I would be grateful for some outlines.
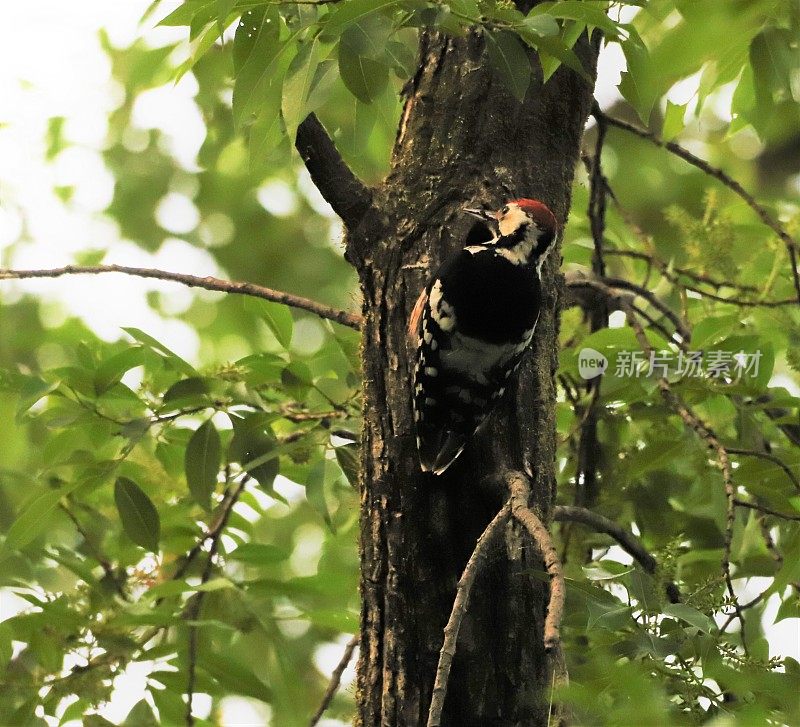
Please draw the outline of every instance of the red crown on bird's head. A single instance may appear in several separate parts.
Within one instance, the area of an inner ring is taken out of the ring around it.
[[[540,228],[550,230],[555,233],[558,228],[558,224],[554,215],[550,209],[543,203],[537,200],[526,198],[518,198],[509,202],[518,205],[525,213],[529,215]]]

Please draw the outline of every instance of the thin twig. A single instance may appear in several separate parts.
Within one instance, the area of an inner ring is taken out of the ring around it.
[[[633,303],[634,297],[641,296],[651,302],[658,299],[645,289],[633,283],[616,278],[612,279],[613,285],[605,279],[590,278],[575,272],[565,275],[565,284],[569,294],[564,303],[565,306],[576,305],[593,308],[597,305],[605,305],[608,310],[623,310],[620,300],[624,297],[629,305],[666,339],[685,350],[690,336],[690,331],[677,315],[659,300],[656,307],[663,312],[669,310],[668,318],[676,325],[677,338],[660,323],[640,307]],[[631,289],[625,296],[613,289]],[[642,296],[642,291],[648,294]]]
[[[733,587],[730,564],[732,540],[736,509],[735,498],[736,489],[733,481],[731,464],[727,449],[723,446],[713,430],[704,423],[673,390],[665,377],[659,376],[656,381],[663,399],[698,436],[706,443],[707,447],[715,452],[721,470],[726,500],[726,518],[723,543],[722,569],[728,592],[741,624],[742,647],[747,651],[744,634],[745,625],[744,618]],[[652,355],[653,350],[641,325],[627,299],[621,298],[620,303],[643,351]]]
[[[650,290],[624,279],[613,277],[606,277],[602,280],[609,286],[630,291],[643,298],[652,306],[662,313],[673,325],[678,333],[684,341],[690,341],[691,333],[685,322],[668,306],[655,296]]]
[[[762,292],[755,287],[730,281],[721,281],[699,273],[694,273],[684,268],[672,267],[658,258],[638,251],[611,249],[607,249],[604,253],[608,256],[619,256],[642,260],[649,265],[655,266],[664,277],[674,284],[714,301],[741,307],[756,307],[773,308],[797,305],[797,299],[791,298],[774,300],[766,299],[753,300],[739,297],[725,297],[683,281],[682,276],[718,289],[723,288],[729,288],[744,293]]]
[[[640,564],[647,573],[655,574],[657,570],[657,562],[653,555],[649,553],[639,539],[630,532],[614,521],[586,508],[573,506],[555,506],[553,512],[553,520],[559,522],[578,522],[586,525],[596,531],[604,533],[616,540],[619,545]],[[667,582],[664,586],[671,604],[681,602],[680,594],[676,584],[672,582]]]
[[[757,215],[762,222],[771,229],[783,242],[788,252],[793,276],[793,281],[798,302],[800,302],[800,275],[797,257],[798,244],[762,204],[758,202],[742,185],[720,169],[693,154],[675,142],[663,140],[652,133],[627,122],[604,114],[595,103],[593,114],[601,114],[608,124],[629,132],[649,141],[655,145],[666,149],[722,183],[741,198]]]
[[[192,706],[196,676],[196,668],[198,645],[198,628],[196,622],[199,616],[206,593],[205,591],[198,591],[191,600],[186,612],[186,618],[189,624],[187,655],[187,675],[185,724],[190,727],[195,724]],[[213,569],[214,559],[218,550],[222,532],[226,526],[234,506],[249,480],[249,476],[245,476],[232,487],[226,505],[223,510],[218,525],[214,530],[211,541],[205,566],[201,575],[200,585],[203,585],[209,581]]]
[[[782,519],[790,521],[800,521],[800,515],[780,512],[760,504],[734,498],[733,502],[735,506],[756,510],[756,511]]]
[[[738,448],[726,446],[727,451],[731,454],[759,458],[772,462],[782,469],[789,479],[796,490],[800,493],[800,482],[791,470],[788,465],[775,455],[770,453],[756,450]]]
[[[480,536],[457,585],[456,594],[450,616],[444,630],[444,641],[440,651],[427,723],[428,727],[440,727],[442,715],[452,663],[455,654],[458,634],[468,606],[471,589],[488,553],[489,547],[509,518],[511,510],[510,502],[504,505]]]
[[[550,578],[550,593],[547,612],[544,625],[544,644],[546,651],[551,652],[558,647],[560,640],[560,626],[563,613],[566,591],[562,567],[550,533],[538,517],[530,508],[528,504],[530,493],[530,489],[527,477],[518,471],[507,474],[507,480],[511,495],[511,511],[513,516],[528,532],[540,550],[546,570]]]
[[[54,278],[66,275],[118,273],[143,278],[173,281],[191,287],[259,298],[307,311],[320,317],[359,330],[361,323],[361,317],[296,295],[247,282],[225,280],[209,276],[203,277],[154,269],[116,265],[102,265],[94,266],[68,265],[59,268],[31,270],[22,270],[0,269],[0,280],[17,279]]]
[[[315,727],[330,704],[339,688],[342,675],[352,659],[353,654],[359,642],[359,636],[355,634],[347,644],[341,659],[332,673],[330,681],[327,687],[321,703],[317,711],[310,720],[309,727]]]
[[[59,507],[67,516],[71,521],[78,532],[83,538],[87,548],[90,552],[96,561],[100,564],[107,579],[113,584],[116,591],[124,600],[129,600],[128,594],[125,591],[123,585],[119,580],[109,560],[106,558],[95,544],[92,539],[75,514],[64,502],[60,502]]]

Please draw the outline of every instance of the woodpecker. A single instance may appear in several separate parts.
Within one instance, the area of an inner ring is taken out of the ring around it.
[[[441,474],[452,464],[500,400],[532,339],[541,306],[541,267],[554,242],[558,227],[553,212],[540,201],[523,198],[510,201],[495,213],[465,207],[463,211],[480,219],[488,229],[483,243],[467,245],[446,258],[417,300],[409,320],[409,337],[417,349],[413,381],[413,408],[420,463],[423,471]]]

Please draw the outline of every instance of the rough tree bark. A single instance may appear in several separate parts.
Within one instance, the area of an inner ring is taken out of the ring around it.
[[[457,39],[429,31],[422,33],[419,70],[409,86],[395,147],[391,175],[374,193],[371,208],[349,232],[349,256],[359,270],[364,299],[363,375],[364,387],[363,477],[361,511],[361,647],[358,668],[358,725],[425,725],[444,626],[453,602],[456,583],[478,537],[506,498],[496,475],[512,468],[531,473],[535,508],[548,520],[554,497],[556,335],[558,324],[560,250],[550,257],[544,273],[544,306],[533,345],[514,390],[509,391],[484,433],[443,477],[420,473],[413,434],[409,373],[413,352],[406,339],[406,318],[429,275],[445,255],[461,244],[471,224],[458,209],[466,203],[498,206],[506,199],[524,195],[545,201],[563,224],[569,209],[571,184],[584,124],[590,110],[591,84],[563,66],[545,85],[537,69],[523,104],[518,103],[488,68],[483,36],[478,31]],[[552,672],[541,642],[548,587],[531,571],[543,571],[540,559],[516,528],[511,527],[476,586],[461,633],[448,691],[443,724],[465,727],[472,725],[546,725]],[[588,72],[593,75],[597,48],[584,38],[576,48]]]

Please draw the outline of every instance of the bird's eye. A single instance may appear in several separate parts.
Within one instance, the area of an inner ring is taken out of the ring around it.
[[[506,214],[509,212],[509,207],[510,206],[506,205],[501,209],[501,214],[505,215]]]

